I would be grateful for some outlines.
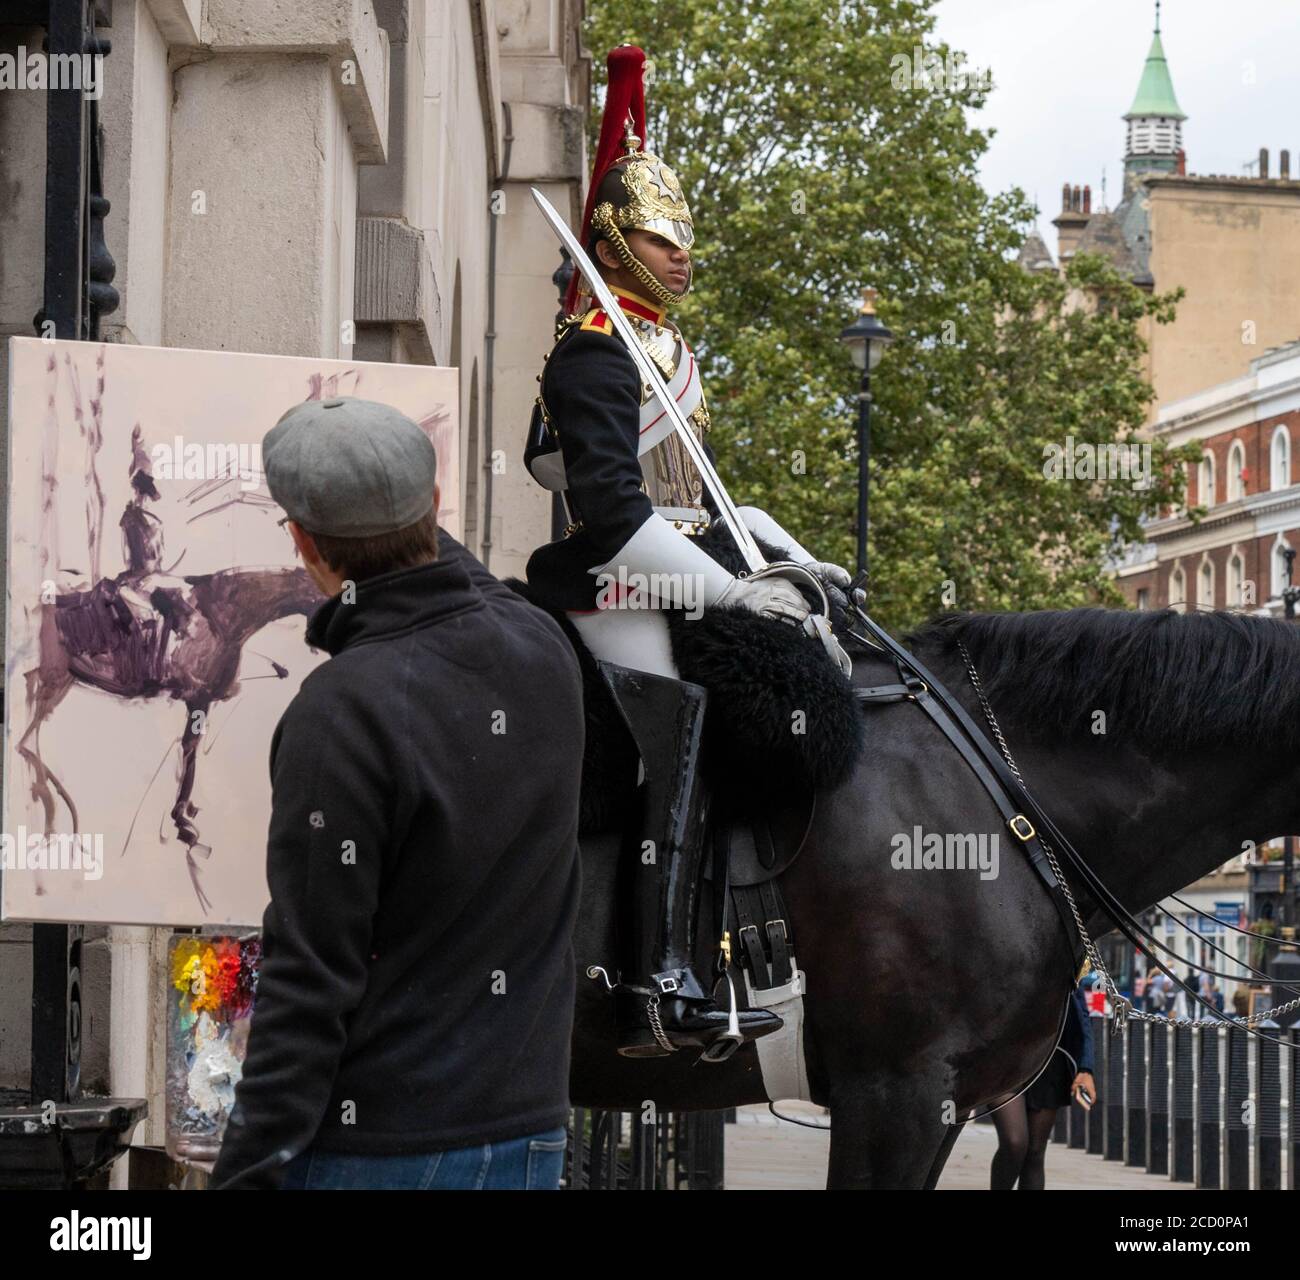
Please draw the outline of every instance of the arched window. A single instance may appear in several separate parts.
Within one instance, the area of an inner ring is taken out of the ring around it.
[[[1170,608],[1176,612],[1183,613],[1186,609],[1186,583],[1184,570],[1179,566],[1174,569],[1170,576],[1169,585],[1169,598]]]
[[[1228,569],[1227,592],[1227,607],[1232,608],[1243,608],[1246,604],[1245,593],[1244,564],[1240,554],[1234,554],[1229,558]]]
[[[1228,460],[1227,493],[1227,501],[1236,501],[1246,497],[1245,452],[1240,441],[1234,441],[1229,451]]]
[[[1207,559],[1201,563],[1197,577],[1197,608],[1209,610],[1214,608],[1214,568],[1212,562]]]
[[[1197,504],[1206,509],[1215,505],[1215,466],[1213,454],[1207,450],[1203,455],[1198,468],[1198,485]]]
[[[1288,429],[1283,425],[1279,425],[1273,434],[1270,451],[1270,490],[1278,490],[1290,487],[1290,442]]]

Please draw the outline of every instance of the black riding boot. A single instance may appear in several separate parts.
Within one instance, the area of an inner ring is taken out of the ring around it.
[[[781,1028],[783,1019],[767,1010],[741,1010],[736,1016],[738,1038],[726,1039],[732,1014],[717,1005],[693,969],[694,909],[705,842],[707,800],[698,768],[707,693],[701,686],[604,662],[598,664],[638,748],[645,769],[641,837],[630,856],[634,857],[630,966],[623,974],[618,1000],[621,1055],[638,1057],[663,1056],[684,1045],[712,1050],[712,1060],[722,1061],[740,1044]]]

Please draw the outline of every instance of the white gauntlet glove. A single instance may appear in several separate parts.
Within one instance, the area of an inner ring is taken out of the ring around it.
[[[715,603],[741,606],[760,614],[798,626],[808,617],[810,610],[801,592],[791,582],[778,578],[753,580],[736,578],[723,592]]]
[[[773,546],[785,550],[789,559],[804,566],[828,584],[846,591],[852,581],[852,576],[847,569],[833,563],[818,561],[797,542],[769,515],[761,509],[753,507],[739,507],[738,513],[750,531]]]
[[[852,581],[852,576],[847,569],[830,562],[809,561],[805,567],[828,583],[843,590],[847,590]]]

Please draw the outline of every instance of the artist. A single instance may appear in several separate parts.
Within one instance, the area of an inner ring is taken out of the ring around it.
[[[214,1188],[556,1189],[563,1160],[575,974],[571,935],[578,899],[577,825],[583,722],[578,662],[556,623],[505,587],[438,525],[435,449],[416,424],[386,405],[346,397],[296,405],[266,436],[263,450],[268,482],[309,575],[329,597],[308,623],[308,642],[331,656],[306,679],[274,733],[264,957],[244,1070],[212,1180]]]

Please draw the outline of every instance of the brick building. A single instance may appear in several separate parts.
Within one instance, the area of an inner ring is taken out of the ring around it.
[[[1300,435],[1300,345],[1298,341],[1268,352],[1251,362],[1249,373],[1165,405],[1158,414],[1154,432],[1172,445],[1197,444],[1202,455],[1198,463],[1188,465],[1188,503],[1183,510],[1168,513],[1147,525],[1147,542],[1117,574],[1127,601],[1137,608],[1236,608],[1282,615],[1282,592],[1287,584],[1286,548],[1300,549],[1300,464],[1295,455]]]

